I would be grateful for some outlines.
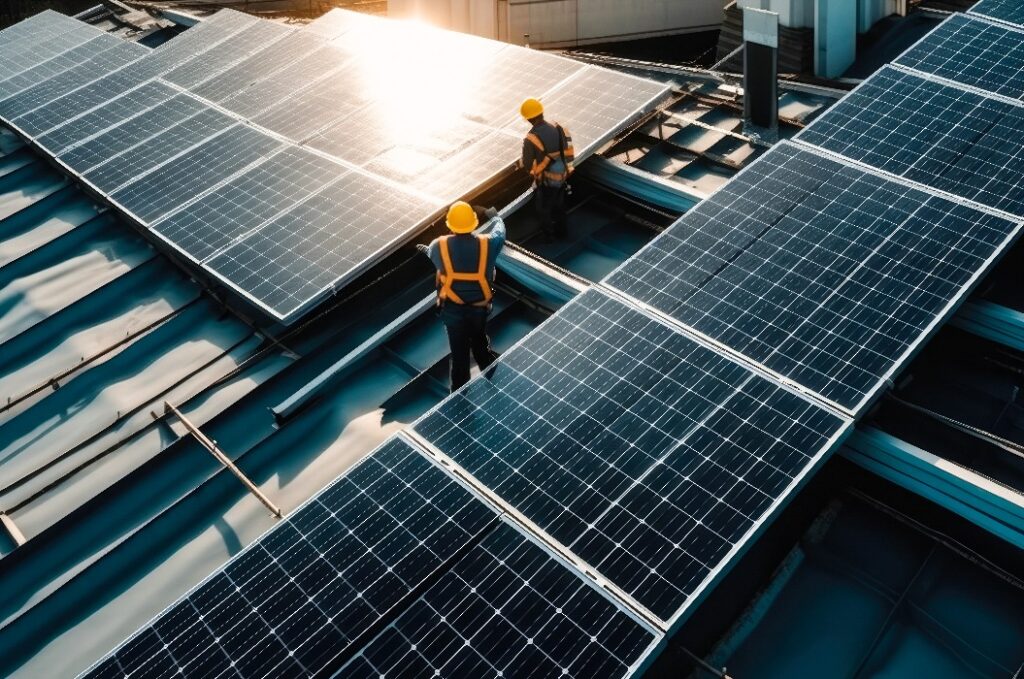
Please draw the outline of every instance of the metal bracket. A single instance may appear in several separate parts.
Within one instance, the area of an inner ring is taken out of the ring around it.
[[[24,535],[17,526],[11,517],[5,513],[0,512],[0,522],[19,548],[27,541]]]
[[[176,408],[168,401],[164,401],[165,413],[175,415],[182,423],[193,437],[242,482],[252,494],[260,500],[275,517],[279,518],[283,516],[282,512],[218,447],[214,441],[210,439],[204,434]]]

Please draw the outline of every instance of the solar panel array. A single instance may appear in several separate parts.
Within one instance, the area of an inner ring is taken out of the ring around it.
[[[697,207],[610,276],[607,283],[849,411],[860,411],[952,303],[960,299],[977,274],[1020,228],[1020,224],[835,161],[794,145],[780,144],[736,179]]]
[[[848,422],[603,292],[591,289],[569,304],[501,358],[490,373],[443,403],[414,426],[416,431],[493,492],[663,621],[670,621],[717,575],[730,554],[741,548],[777,504],[824,457]]]
[[[970,12],[973,13],[1020,25],[1024,25],[1024,5],[1017,0],[982,0],[971,8]]]
[[[461,34],[336,10],[302,30],[224,10],[153,51],[50,11],[0,33],[0,117],[52,155],[164,243],[276,319],[289,322],[406,241],[443,211],[449,202],[475,192],[514,166],[526,127],[517,114],[519,101],[530,95],[543,97],[554,115],[573,132],[580,158],[665,96],[669,86],[608,71],[560,57]],[[293,187],[290,164],[281,165],[283,149],[307,155],[305,165],[318,171]],[[340,215],[308,225],[300,222],[307,213],[322,215],[323,205],[342,206]],[[205,221],[210,201],[219,201],[213,223]],[[37,39],[53,34],[53,40],[40,47]],[[222,200],[227,193],[242,202]]]
[[[590,582],[501,518],[499,513],[403,439],[394,437],[213,574],[82,675],[93,679],[121,677],[320,677],[342,668],[342,675],[403,676],[421,675],[462,676],[568,676],[581,677],[624,676],[652,646],[657,634],[621,609]]]
[[[902,69],[885,69],[805,131],[798,143],[780,143],[595,287],[572,301],[502,356],[491,368],[414,424],[415,447],[403,437],[391,441],[170,609],[94,669],[90,676],[196,672],[206,666],[229,675],[308,675],[338,670],[340,676],[621,676],[643,666],[651,649],[687,615],[850,429],[854,419],[1023,228],[1019,220],[973,201],[996,201],[992,187],[969,186],[955,199],[929,185],[971,165],[972,147],[1002,137],[1016,112],[1009,89],[987,98],[938,80],[962,66],[973,89],[1000,75],[1009,84],[1018,45],[999,44],[1006,61],[993,68],[984,32],[1005,28],[979,19],[952,19],[907,53]],[[209,153],[199,141],[141,172],[180,192],[166,204],[123,181],[111,191],[152,212],[168,241],[184,239],[195,220],[211,225],[218,240],[195,245],[198,259],[248,281],[261,297],[293,304],[296,268],[282,268],[265,277],[277,247],[302,254],[300,280],[318,281],[315,271],[350,252],[329,236],[331,211],[361,196],[402,188],[409,200],[435,204],[454,176],[445,163],[487,143],[495,159],[516,134],[505,91],[480,92],[458,124],[422,128],[384,149],[382,139],[395,139],[389,109],[358,67],[367,18],[332,13],[304,31],[319,41],[354,35],[326,76],[308,62],[296,67],[317,81],[285,102],[245,95],[253,67],[212,59],[206,93],[258,113],[255,121],[275,131],[257,162],[248,161],[248,125],[208,120],[222,153]],[[527,52],[508,73],[501,58],[472,59],[468,79],[519,77],[551,94],[545,100],[579,107],[604,79]],[[606,97],[589,120],[563,122],[594,135],[636,102]],[[193,195],[195,178],[181,170],[193,153],[201,168],[228,161],[227,180]],[[853,108],[886,105],[937,114],[948,124],[873,118]],[[1014,184],[1015,165],[988,168],[987,179]],[[175,113],[183,138],[203,111]],[[142,136],[116,153],[140,163]],[[256,228],[234,211],[247,207],[266,216]],[[285,35],[269,48],[303,58]],[[436,47],[460,51],[477,39],[462,37]],[[858,155],[859,165],[809,145],[812,137],[836,154]],[[329,123],[331,96],[351,93]],[[252,194],[263,183],[276,194],[267,204]],[[931,75],[911,78],[904,70],[914,60]],[[337,178],[322,173],[324,160],[341,163]]]
[[[1014,99],[1024,99],[1024,30],[1011,27],[960,14],[954,14],[895,60],[896,64],[970,86],[988,92]]]
[[[913,73],[885,67],[798,136],[800,140],[909,179],[1012,214],[1024,216],[1024,149],[1018,141],[1024,137],[1024,107],[945,85]]]

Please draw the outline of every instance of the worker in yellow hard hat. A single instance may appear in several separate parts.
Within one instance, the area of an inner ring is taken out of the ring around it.
[[[506,239],[506,229],[494,208],[473,207],[462,201],[453,204],[447,212],[446,223],[451,234],[439,237],[426,246],[418,246],[429,256],[436,270],[437,304],[448,335],[451,350],[450,361],[451,391],[455,391],[470,379],[470,354],[483,371],[498,357],[491,349],[486,325],[492,305],[496,258]],[[491,230],[485,234],[474,234],[482,219],[492,221]]]
[[[532,128],[523,140],[522,167],[528,171],[535,183],[534,204],[544,239],[549,242],[557,236],[564,236],[566,232],[566,195],[568,191],[568,181],[573,171],[574,151],[571,135],[564,126],[545,120],[543,104],[535,98],[528,98],[522,104],[520,110],[522,117],[528,121]]]

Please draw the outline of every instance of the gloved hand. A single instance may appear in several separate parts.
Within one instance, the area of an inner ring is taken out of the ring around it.
[[[486,208],[481,206],[473,206],[473,208],[479,218],[482,220],[490,219],[495,217],[498,215],[498,211],[494,207],[490,207]]]
[[[429,256],[429,249],[427,245],[423,244],[416,244],[416,249],[421,253],[425,255]]]

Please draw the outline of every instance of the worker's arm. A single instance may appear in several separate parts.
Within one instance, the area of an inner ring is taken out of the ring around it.
[[[529,173],[533,167],[537,151],[535,146],[528,138],[524,138],[523,143],[521,163],[521,167]]]
[[[489,247],[496,253],[502,248],[506,240],[506,228],[502,219],[496,215],[490,219],[492,224],[489,234],[488,232],[485,237],[489,240]]]

